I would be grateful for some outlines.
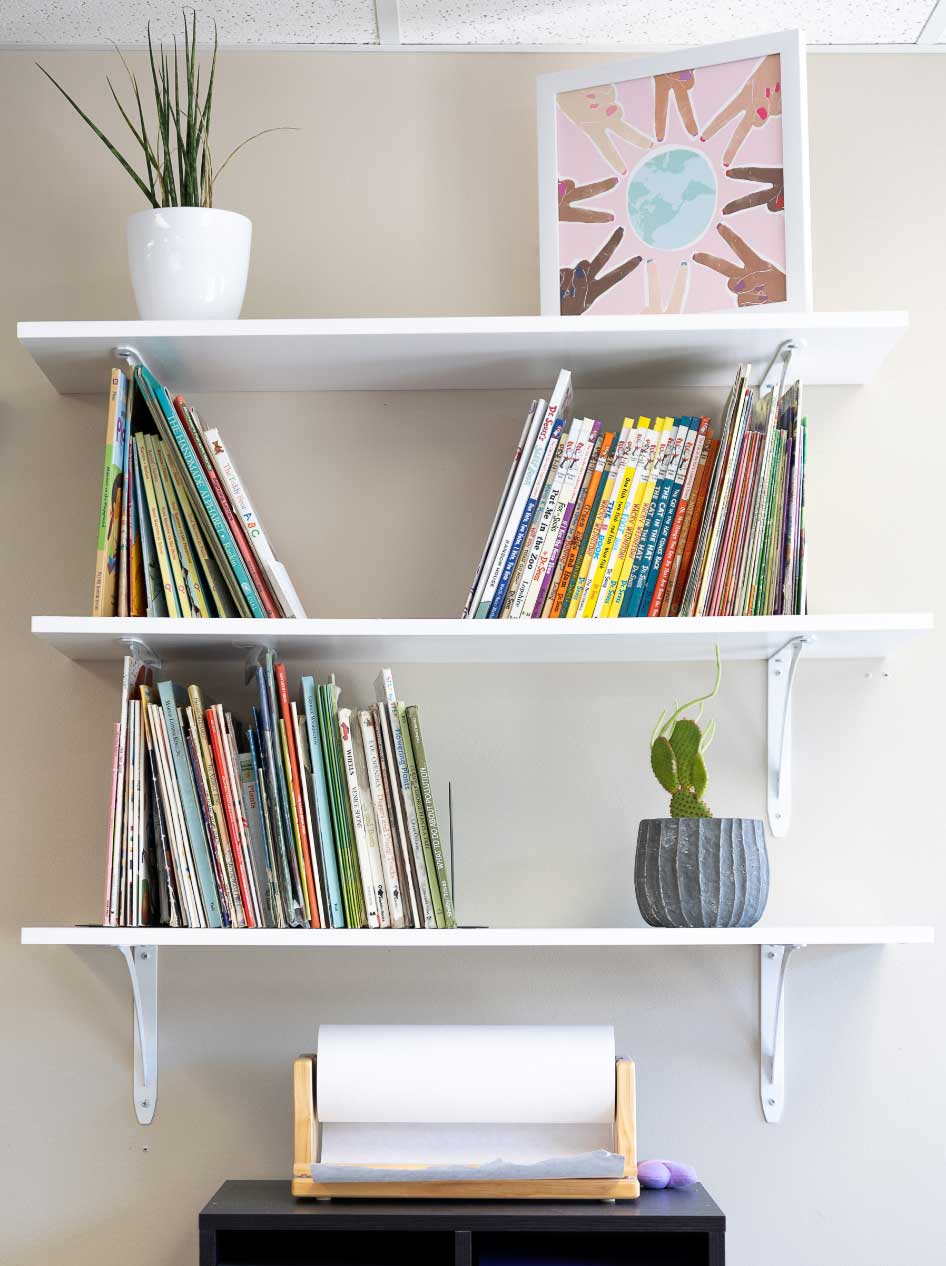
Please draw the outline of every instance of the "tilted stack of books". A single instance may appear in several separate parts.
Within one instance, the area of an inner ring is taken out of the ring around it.
[[[463,613],[464,619],[595,618],[776,614],[797,614],[806,611],[805,470],[807,420],[800,416],[800,385],[759,393],[748,386],[750,366],[739,366],[716,439],[708,417],[641,417],[610,430],[598,420],[572,416],[571,375],[562,370],[549,402],[532,401]]]
[[[92,611],[94,616],[247,617],[304,617],[305,613],[284,567],[277,559],[243,483],[217,429],[204,430],[195,409],[180,396],[174,397],[141,365],[130,378],[119,368],[112,369]]]
[[[290,696],[285,667],[266,651],[255,667],[257,699],[246,731],[230,713],[206,700],[197,684],[184,689],[167,680],[154,684],[152,671],[134,656],[125,658],[120,719],[115,727],[103,922],[108,926],[380,928],[455,928],[453,901],[418,710],[399,701],[389,669],[379,674],[377,703],[356,711],[338,707],[339,688],[302,677],[300,706]]]

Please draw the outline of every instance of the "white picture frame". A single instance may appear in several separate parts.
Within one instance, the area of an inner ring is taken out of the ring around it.
[[[572,268],[576,261],[560,259],[559,181],[569,174],[560,171],[558,101],[560,94],[651,78],[660,75],[683,75],[685,67],[697,71],[743,61],[759,60],[777,53],[781,68],[781,135],[784,193],[784,300],[735,295],[736,280],[713,284],[728,293],[718,308],[700,307],[700,311],[746,310],[763,303],[766,310],[811,311],[812,289],[806,64],[803,32],[789,31],[539,76],[537,83],[540,246],[540,308],[542,315],[563,315],[570,274],[560,279],[560,270]],[[723,239],[715,251],[717,272],[728,259],[738,261]],[[722,220],[722,195],[737,191],[717,181],[716,233]],[[599,235],[589,236],[587,253],[582,252],[581,263],[593,258],[601,244]],[[625,315],[640,315],[641,285],[624,293],[637,296]],[[630,162],[644,152],[622,145],[622,152]],[[659,301],[649,304],[651,311],[681,311],[681,307],[663,307]],[[643,274],[647,285],[655,262],[648,258]],[[710,267],[704,250],[697,266]],[[640,245],[630,232],[628,246]],[[611,299],[608,315],[614,315],[615,299]],[[654,140],[653,154],[665,143]],[[612,155],[619,148],[605,141]],[[595,316],[592,299],[586,311]],[[716,130],[723,136],[726,124]],[[619,218],[620,207],[611,218]]]

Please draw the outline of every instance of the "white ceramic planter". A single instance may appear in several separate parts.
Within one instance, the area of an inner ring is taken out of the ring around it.
[[[246,287],[251,246],[252,222],[238,213],[212,208],[175,207],[146,210],[132,215],[126,224],[130,273],[139,314],[142,320],[235,319],[240,315]]]

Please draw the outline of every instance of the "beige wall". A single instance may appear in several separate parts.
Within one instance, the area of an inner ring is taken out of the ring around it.
[[[350,953],[168,950],[161,960],[161,1086],[155,1125],[141,1130],[130,1107],[130,990],[118,953],[19,948],[19,926],[97,920],[116,670],[71,664],[29,638],[29,615],[88,611],[104,414],[102,400],[58,397],[14,339],[15,319],[133,317],[122,225],[138,204],[130,185],[23,54],[0,54],[0,314],[0,459],[5,655],[0,913],[0,1262],[14,1266],[187,1266],[196,1262],[196,1212],[225,1177],[283,1177],[290,1163],[289,1065],[323,1020],[615,1022],[621,1048],[639,1060],[642,1153],[689,1158],[728,1214],[733,1266],[933,1265],[943,1259],[931,1227],[943,1180],[943,949],[807,950],[792,964],[788,1012],[789,1098],[782,1126],[764,1126],[757,1103],[755,955],[749,951]],[[303,130],[258,142],[221,181],[218,202],[251,215],[256,233],[246,316],[529,313],[537,310],[533,76],[583,59],[526,55],[226,54],[219,65],[218,150],[267,124],[294,122]],[[818,611],[938,608],[942,593],[942,210],[946,196],[944,61],[934,56],[815,56],[809,64],[816,303],[822,308],[909,307],[913,330],[868,389],[811,391],[811,605]],[[661,812],[662,797],[646,770],[646,739],[659,708],[705,681],[705,668],[599,666],[572,669],[404,667],[397,680],[424,708],[441,796],[455,783],[460,917],[466,922],[636,923],[631,854],[638,818]],[[460,606],[529,393],[488,391],[455,395],[231,396],[197,402],[226,430],[310,611],[334,615],[453,615]],[[897,660],[888,679],[852,663],[803,665],[796,700],[796,799],[791,837],[774,844],[770,922],[934,922],[945,907],[941,783],[942,633]],[[746,664],[726,669],[709,797],[717,812],[763,812],[764,669]],[[592,395],[578,397],[612,421],[640,409],[719,408],[719,392]],[[42,60],[106,118],[105,54],[54,53]],[[371,671],[338,666],[345,690],[367,697]],[[233,668],[215,674],[223,699],[241,696]]]

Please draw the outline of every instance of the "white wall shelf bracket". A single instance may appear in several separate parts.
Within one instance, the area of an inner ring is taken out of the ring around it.
[[[782,342],[777,349],[760,381],[759,391],[760,395],[772,387],[778,387],[779,396],[784,390],[785,384],[789,382],[793,359],[797,353],[805,350],[808,342],[803,338],[792,338]]]
[[[796,672],[803,648],[814,640],[813,636],[803,635],[792,639],[768,660],[767,731],[767,814],[771,834],[780,839],[788,834],[790,820],[792,782],[791,775],[791,715],[792,695]]]
[[[274,644],[263,640],[251,642],[240,642],[234,643],[235,648],[244,652],[244,684],[248,685],[254,680],[257,667],[264,667],[266,654],[272,654],[278,658],[278,653]]]
[[[767,1123],[776,1125],[781,1119],[784,1105],[785,1089],[785,984],[788,961],[793,951],[805,947],[801,944],[763,944],[760,948],[760,1094],[763,1114]]]
[[[160,654],[154,651],[146,641],[136,637],[123,637],[119,639],[121,644],[127,648],[129,653],[146,666],[157,671],[163,667],[163,660]]]
[[[151,944],[132,946],[118,945],[119,950],[126,962],[131,980],[134,1006],[134,1067],[133,1082],[135,1114],[140,1125],[150,1125],[155,1113],[158,1083],[157,970],[158,964],[158,946]]]

